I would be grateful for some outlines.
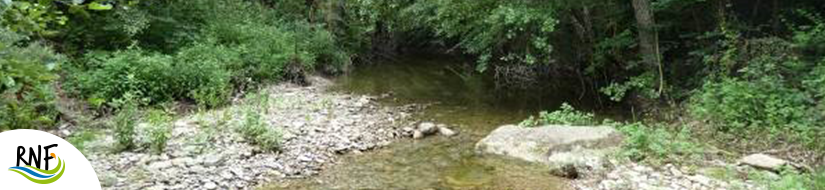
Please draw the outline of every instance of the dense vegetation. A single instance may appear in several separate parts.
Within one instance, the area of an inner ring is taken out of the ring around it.
[[[825,4],[813,0],[761,1],[735,0],[578,0],[477,0],[473,1],[441,0],[378,1],[370,0],[245,1],[241,0],[120,0],[110,1],[0,0],[0,130],[51,127],[60,121],[75,122],[61,103],[63,99],[78,100],[96,114],[115,116],[115,121],[123,122],[118,131],[129,137],[133,107],[162,106],[170,101],[191,102],[203,108],[223,106],[234,97],[267,82],[289,80],[301,83],[306,72],[338,73],[347,71],[351,63],[366,63],[411,49],[424,49],[473,57],[477,72],[493,72],[497,79],[517,84],[542,82],[551,79],[581,81],[581,90],[600,94],[597,98],[628,105],[669,122],[678,122],[673,139],[690,134],[718,137],[722,143],[732,139],[771,139],[774,145],[805,145],[803,149],[824,153],[825,120],[825,25]],[[545,112],[540,118],[527,122],[537,124],[544,118],[555,118],[554,122],[577,124],[593,116],[585,114],[562,118]],[[665,133],[663,127],[639,125],[634,130]],[[249,133],[263,144],[274,144],[258,134],[275,135],[265,131]],[[255,114],[249,114],[249,131],[255,131]],[[124,148],[132,147],[130,139],[122,139]],[[640,145],[639,151],[653,152]]]

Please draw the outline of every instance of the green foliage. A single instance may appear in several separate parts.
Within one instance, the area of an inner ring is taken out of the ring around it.
[[[223,104],[227,99],[231,91],[230,79],[231,73],[225,68],[226,61],[234,61],[232,57],[220,57],[226,55],[231,56],[233,52],[225,53],[226,48],[210,46],[194,46],[194,47],[182,50],[177,56],[172,56],[154,53],[147,53],[138,49],[99,54],[95,53],[88,54],[85,59],[86,68],[71,68],[72,75],[67,85],[86,98],[100,98],[108,102],[122,98],[128,93],[132,92],[140,99],[144,99],[151,103],[156,103],[177,100],[193,99],[206,106],[215,106]]]
[[[147,112],[145,119],[151,127],[149,130],[149,147],[155,154],[159,154],[164,152],[168,140],[171,134],[171,124],[172,118],[169,113],[163,110],[151,110]]]
[[[124,151],[136,148],[135,141],[136,133],[135,128],[137,123],[138,115],[138,109],[135,101],[129,93],[124,99],[119,99],[116,104],[120,109],[118,113],[114,116],[112,125],[113,124],[115,139],[117,143],[115,149],[117,151]]]
[[[299,76],[321,64],[326,71],[337,72],[349,64],[349,55],[338,48],[333,35],[327,31],[299,21],[291,22],[277,20],[272,11],[255,2],[227,1],[201,1],[197,3],[178,1],[158,4],[172,6],[172,8],[143,7],[145,12],[124,14],[128,15],[156,13],[169,17],[167,21],[152,19],[124,25],[129,26],[147,24],[147,27],[130,29],[124,28],[117,31],[130,31],[130,40],[156,40],[173,43],[184,47],[169,47],[155,41],[148,41],[145,47],[158,48],[159,52],[141,48],[142,41],[138,41],[128,49],[107,53],[103,51],[91,51],[69,68],[70,75],[66,84],[77,96],[97,102],[110,102],[121,97],[128,92],[133,92],[141,99],[146,99],[149,104],[179,100],[194,100],[198,105],[208,108],[225,105],[233,92],[266,82],[277,81],[288,75]],[[130,9],[118,9],[110,14],[119,14]],[[103,32],[86,32],[95,35]],[[169,38],[168,33],[176,34]],[[198,42],[190,41],[198,38]],[[179,23],[186,21],[193,23]],[[168,26],[177,24],[182,26]]]
[[[672,162],[683,162],[697,159],[702,151],[702,147],[697,143],[693,141],[688,128],[684,127],[680,130],[675,132],[667,130],[665,125],[658,125],[650,126],[640,123],[631,123],[629,124],[622,124],[616,127],[625,134],[625,138],[621,154],[635,161],[642,161],[655,163]]]
[[[127,50],[110,53],[89,53],[84,59],[87,68],[76,68],[78,67],[67,68],[72,74],[71,79],[66,83],[69,87],[87,98],[100,98],[110,102],[117,99],[122,99],[129,93],[139,99],[145,99],[151,102],[161,102],[171,100],[174,95],[181,92],[174,92],[188,89],[172,88],[178,83],[172,83],[170,79],[176,76],[177,70],[173,70],[173,57],[159,54],[147,54],[140,50]]]
[[[772,137],[789,137],[789,141],[802,142],[809,145],[816,145],[823,128],[821,122],[823,117],[814,111],[818,104],[818,90],[822,88],[821,80],[822,74],[818,64],[812,64],[799,59],[791,50],[788,42],[776,39],[760,39],[749,41],[747,46],[739,48],[733,52],[725,51],[729,56],[723,67],[722,71],[731,71],[730,73],[724,72],[719,79],[709,79],[691,99],[690,113],[697,118],[703,118],[719,131],[751,137],[766,134]]]
[[[55,96],[52,83],[57,77],[56,73],[62,60],[61,56],[54,53],[51,49],[36,42],[25,44],[23,37],[0,27],[0,130],[21,129],[49,126],[53,124],[57,115],[55,107]]]
[[[539,114],[538,118],[530,117],[519,124],[521,126],[525,126],[529,127],[534,126],[550,125],[555,124],[560,125],[564,125],[583,126],[597,124],[594,114],[577,110],[567,103],[563,103],[559,110],[551,112],[544,111]]]
[[[484,71],[490,62],[498,62],[528,64],[545,64],[550,62],[553,49],[549,39],[555,30],[558,23],[556,12],[552,3],[528,1],[496,1],[492,0],[472,1],[425,0],[416,2],[401,15],[405,17],[411,17],[416,20],[423,21],[422,25],[431,30],[439,37],[458,40],[457,44],[468,53],[479,56],[477,70]]]
[[[779,179],[774,178],[769,175],[764,175],[764,173],[757,173],[755,180],[758,183],[760,183],[773,190],[816,190],[825,188],[825,171],[821,171],[812,173],[800,173],[791,169],[785,169],[780,172]]]
[[[14,1],[10,1],[10,4],[0,3],[0,16],[2,16],[0,23],[5,26],[8,26],[11,31],[22,33],[28,35],[53,35],[58,32],[53,29],[59,25],[64,25],[68,19],[60,9],[56,5],[53,0],[16,0]]]
[[[239,52],[235,51],[223,46],[219,46],[208,44],[196,44],[180,51],[174,59],[176,64],[172,68],[177,74],[169,80],[181,85],[173,88],[184,90],[175,95],[177,97],[183,97],[193,99],[200,105],[206,107],[216,107],[225,104],[228,100],[233,90],[232,79],[235,71],[231,70],[232,65],[241,61]]]
[[[281,147],[282,135],[280,131],[272,128],[265,118],[263,118],[263,114],[265,114],[268,107],[268,95],[264,93],[254,95],[249,99],[254,102],[244,110],[244,115],[243,122],[237,131],[248,140],[266,150],[276,151]]]
[[[86,143],[95,140],[98,136],[98,135],[95,131],[88,129],[80,129],[80,130],[73,132],[66,140],[80,151],[85,154],[87,150],[86,149]]]
[[[652,72],[648,72],[639,76],[631,77],[630,80],[623,83],[612,83],[609,85],[600,89],[601,92],[609,96],[611,100],[619,102],[625,98],[627,94],[633,91],[638,92],[644,97],[651,99],[655,99],[659,97],[659,94],[656,90],[657,75]]]
[[[800,50],[802,54],[810,60],[817,60],[825,57],[825,19],[822,18],[820,14],[806,11],[800,11],[798,12],[812,23],[799,26],[793,28],[793,34],[792,39],[796,47]]]

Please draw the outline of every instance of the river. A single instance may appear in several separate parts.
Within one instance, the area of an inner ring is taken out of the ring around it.
[[[437,55],[417,54],[382,63],[360,66],[352,72],[337,78],[334,90],[350,93],[378,95],[390,93],[389,97],[379,100],[386,105],[399,105],[413,103],[432,105],[417,115],[418,119],[447,124],[461,133],[453,137],[434,136],[419,140],[409,139],[400,140],[387,147],[361,154],[349,154],[341,158],[337,164],[328,168],[318,176],[305,179],[291,180],[284,184],[274,185],[274,189],[496,189],[531,189],[554,190],[567,189],[565,180],[551,175],[541,166],[513,160],[477,156],[474,152],[475,143],[497,127],[506,124],[514,124],[539,111],[557,109],[564,101],[580,107],[592,108],[594,100],[582,100],[575,88],[563,88],[558,85],[549,85],[531,90],[502,90],[497,88],[489,74],[480,74],[465,66],[466,61],[459,58]]]

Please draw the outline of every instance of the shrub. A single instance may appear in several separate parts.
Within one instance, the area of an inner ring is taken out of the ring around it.
[[[213,44],[196,44],[182,50],[176,55],[175,59],[176,63],[173,67],[178,72],[178,76],[174,78],[176,83],[180,84],[179,88],[186,90],[177,95],[177,97],[184,97],[193,99],[200,105],[207,107],[214,107],[222,105],[227,102],[230,95],[233,90],[232,80],[233,74],[232,65],[241,62],[239,52],[227,47]],[[243,79],[234,79],[237,81]]]
[[[166,147],[167,142],[171,134],[171,127],[169,126],[172,118],[169,114],[162,110],[151,110],[147,112],[146,119],[151,126],[149,130],[149,146],[150,150],[157,154],[163,153]]]
[[[26,39],[21,36],[0,27],[0,130],[31,128],[49,126],[53,124],[57,117],[57,112],[55,108],[55,95],[51,84],[57,77],[56,73],[62,60],[61,56],[53,52],[50,48],[34,42],[28,44],[24,43]]]
[[[657,163],[666,162],[679,162],[686,161],[700,155],[701,151],[701,146],[693,141],[688,128],[684,127],[680,131],[676,132],[669,131],[662,125],[658,125],[651,127],[641,123],[619,124],[618,129],[624,133],[626,137],[622,146],[622,155],[627,157],[635,161],[644,161]]]
[[[802,93],[796,89],[786,87],[774,78],[767,77],[758,81],[745,81],[734,79],[724,79],[719,82],[710,82],[704,85],[700,93],[694,96],[695,102],[691,110],[697,117],[709,119],[720,131],[737,133],[750,131],[755,132],[769,131],[774,134],[811,124],[806,122],[806,111],[810,100]]]
[[[263,117],[263,115],[269,107],[269,96],[265,93],[260,93],[252,94],[247,98],[250,102],[245,109],[243,122],[237,131],[248,140],[266,150],[270,150],[275,151],[281,148],[281,132],[270,127],[270,126]]]
[[[138,112],[136,103],[131,99],[131,95],[127,95],[126,99],[121,99],[117,101],[117,105],[120,109],[118,113],[114,117],[113,121],[115,137],[117,144],[115,150],[119,151],[123,151],[128,150],[135,148],[135,138],[136,134],[135,129],[137,117]]]
[[[275,151],[279,149],[281,145],[281,141],[282,137],[280,132],[273,129],[267,124],[260,111],[252,108],[248,108],[245,113],[243,122],[239,129],[240,134],[253,143],[261,147],[262,149]]]
[[[109,102],[118,99],[124,99],[127,92],[139,99],[145,99],[150,103],[162,102],[172,100],[175,94],[182,94],[178,92],[187,89],[175,88],[176,83],[171,82],[172,77],[178,76],[172,66],[173,57],[167,55],[146,53],[138,48],[110,53],[103,53],[95,52],[87,54],[82,60],[85,64],[77,64],[70,68],[70,77],[66,84],[71,89],[85,98],[99,98]]]
[[[85,68],[74,67],[67,85],[87,98],[99,98],[109,102],[113,100],[123,98],[127,92],[134,92],[138,99],[144,99],[149,103],[156,103],[177,100],[183,100],[192,99],[199,103],[211,107],[223,104],[227,99],[232,88],[230,81],[231,73],[223,65],[232,60],[231,53],[217,52],[226,48],[204,45],[197,45],[183,50],[177,56],[172,56],[154,53],[146,53],[141,50],[130,50],[99,54],[90,52],[85,59],[87,62]],[[221,56],[231,56],[229,58]]]
[[[535,126],[556,124],[565,125],[583,126],[597,124],[593,114],[577,110],[567,103],[563,103],[558,111],[548,112],[544,111],[539,113],[539,115],[537,119],[532,116],[525,120],[518,125],[525,126]]]
[[[713,128],[720,132],[735,134],[741,137],[767,136],[775,138],[782,138],[792,142],[801,142],[809,145],[822,147],[817,143],[823,128],[821,122],[823,118],[816,110],[819,103],[823,84],[821,79],[823,72],[819,65],[802,60],[792,52],[789,42],[774,38],[750,40],[746,45],[731,53],[731,61],[726,67],[731,68],[730,73],[722,73],[719,77],[708,79],[702,87],[691,98],[689,109],[692,116],[707,122]]]
[[[754,180],[758,183],[760,183],[773,190],[817,190],[825,188],[825,171],[821,171],[809,173],[800,173],[791,169],[784,169],[780,172],[780,176],[777,180],[774,176],[776,174],[765,175],[765,172],[756,173]]]

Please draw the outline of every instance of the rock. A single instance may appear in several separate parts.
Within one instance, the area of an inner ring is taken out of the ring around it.
[[[185,166],[197,165],[196,161],[190,157],[181,157],[183,158],[178,158],[174,159],[171,161],[174,166],[182,167]]]
[[[414,132],[413,130],[413,135],[412,135],[414,139],[420,139],[424,137],[424,135],[421,131],[415,130]]]
[[[209,190],[217,189],[217,184],[216,184],[213,182],[208,182],[204,185],[204,189],[205,188]]]
[[[711,179],[707,177],[700,175],[694,175],[696,176],[692,176],[688,177],[690,180],[706,186],[709,186],[711,181]]]
[[[458,133],[446,127],[439,127],[438,130],[439,134],[443,135],[444,136],[453,136],[457,134]]]
[[[114,186],[117,182],[118,179],[116,175],[112,173],[106,172],[104,172],[99,175],[99,180],[102,187],[110,187]]]
[[[216,166],[221,164],[223,160],[223,156],[219,154],[211,154],[207,155],[204,155],[203,160],[203,165],[206,166]]]
[[[605,156],[616,151],[622,140],[621,134],[611,127],[548,126],[526,128],[513,125],[501,126],[475,145],[476,152],[483,155],[498,155],[516,158],[531,162],[544,164],[549,166],[551,172],[559,176],[576,177],[583,172],[583,168],[594,169],[603,168]]]
[[[160,162],[155,162],[149,165],[149,169],[154,170],[160,170],[171,167],[172,166],[172,162],[170,161],[158,161]]]
[[[761,154],[752,154],[740,159],[740,165],[747,165],[759,169],[769,170],[774,172],[778,172],[782,166],[788,165],[788,162],[784,160],[760,153]]]
[[[422,122],[418,127],[418,131],[419,131],[424,135],[430,135],[435,133],[438,132],[438,129],[434,123],[430,122]]]

